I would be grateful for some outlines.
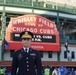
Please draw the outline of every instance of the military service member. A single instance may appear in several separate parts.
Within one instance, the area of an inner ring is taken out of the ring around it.
[[[22,40],[22,45],[23,45],[22,49],[19,50],[15,52],[13,57],[12,64],[12,70],[11,75],[42,75],[42,68],[41,59],[38,51],[36,50],[34,50],[31,48],[30,47],[31,42],[33,35],[34,34],[28,31],[24,31],[22,32],[21,32],[20,36]]]

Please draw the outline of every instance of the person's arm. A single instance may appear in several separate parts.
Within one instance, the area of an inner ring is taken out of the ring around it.
[[[52,71],[52,75],[54,74],[54,71]]]
[[[42,75],[42,67],[41,58],[39,52],[37,52],[36,64],[37,72],[38,75]]]
[[[12,62],[12,66],[11,75],[16,75],[17,67],[17,58],[16,53],[15,51]]]

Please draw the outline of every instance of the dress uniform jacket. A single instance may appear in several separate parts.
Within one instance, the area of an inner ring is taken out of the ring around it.
[[[42,70],[41,59],[38,51],[34,50],[30,48],[28,53],[24,51],[23,47],[22,49],[19,50],[14,53],[12,64],[12,73],[11,71],[12,74],[10,75],[42,75]],[[17,67],[19,69],[17,73]],[[37,68],[37,73],[36,71]]]

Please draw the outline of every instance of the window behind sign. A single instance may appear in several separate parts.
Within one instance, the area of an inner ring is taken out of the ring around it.
[[[72,50],[71,55],[72,59],[75,59],[75,52],[73,51]]]
[[[67,51],[64,51],[64,58],[67,58]]]
[[[52,58],[52,52],[48,52],[48,57],[51,58]]]

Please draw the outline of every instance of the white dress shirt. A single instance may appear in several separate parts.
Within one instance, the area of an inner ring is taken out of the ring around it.
[[[23,47],[23,48],[26,53],[26,48],[27,50],[27,54],[29,51],[29,47],[27,48]]]

